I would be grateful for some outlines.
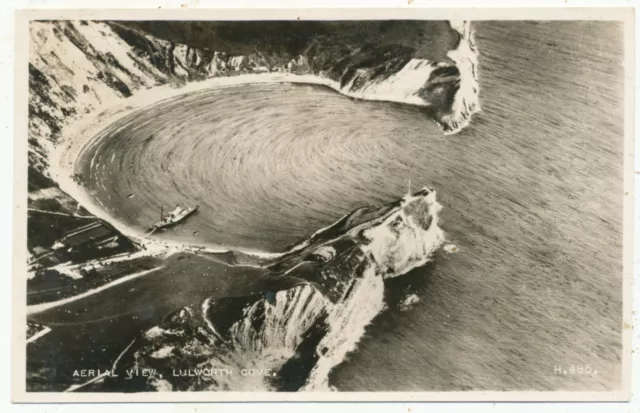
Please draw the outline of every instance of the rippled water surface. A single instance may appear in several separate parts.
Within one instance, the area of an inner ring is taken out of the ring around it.
[[[417,271],[390,284],[387,292],[390,309],[377,318],[355,353],[332,375],[332,383],[344,390],[390,390],[613,389],[619,386],[621,298],[622,158],[622,110],[621,28],[607,23],[557,23],[487,22],[476,25],[480,58],[482,112],[476,115],[470,128],[454,136],[444,136],[418,109],[391,104],[351,100],[324,88],[284,84],[248,85],[191,95],[158,105],[114,125],[98,146],[85,155],[77,170],[90,178],[89,186],[108,211],[142,230],[158,220],[161,206],[166,210],[178,204],[200,204],[200,210],[185,223],[158,236],[168,238],[271,251],[281,250],[357,207],[392,200],[406,192],[408,183],[436,187],[443,208],[441,225],[460,252],[439,256],[433,268]],[[554,374],[555,366],[590,365],[598,374],[570,377]],[[416,292],[421,301],[407,312],[392,304],[408,291]]]

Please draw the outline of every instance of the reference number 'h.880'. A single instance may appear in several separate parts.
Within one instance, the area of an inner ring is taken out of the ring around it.
[[[572,364],[567,366],[559,365],[554,365],[554,374],[559,375],[586,375],[597,374],[597,370],[595,370],[589,365],[576,365]]]

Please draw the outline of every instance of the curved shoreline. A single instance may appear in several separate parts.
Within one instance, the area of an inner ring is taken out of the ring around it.
[[[112,124],[139,110],[152,107],[170,99],[210,90],[260,83],[290,83],[326,86],[340,94],[352,98],[371,101],[392,102],[434,109],[434,120],[445,135],[455,133],[468,125],[471,115],[480,110],[478,99],[477,56],[473,31],[469,21],[453,22],[449,25],[460,34],[460,43],[446,54],[459,70],[459,83],[449,107],[442,109],[417,96],[421,87],[431,80],[431,73],[443,63],[412,60],[400,71],[382,83],[372,83],[357,91],[352,91],[350,85],[342,85],[338,82],[325,77],[321,74],[265,73],[210,78],[202,81],[188,83],[182,88],[174,88],[168,84],[139,91],[127,98],[105,103],[86,116],[73,121],[62,129],[61,137],[51,152],[50,175],[59,185],[61,189],[75,199],[93,215],[111,224],[124,235],[141,244],[178,248],[200,248],[209,252],[223,252],[236,251],[263,258],[276,257],[284,254],[216,244],[189,243],[167,240],[148,239],[144,233],[114,216],[98,204],[92,196],[72,179],[78,161],[83,153],[100,142],[101,133]],[[410,73],[401,74],[406,68]]]
[[[206,91],[222,89],[251,84],[289,83],[326,86],[341,94],[338,83],[317,76],[274,73],[264,73],[262,74],[246,74],[237,76],[212,78],[201,82],[188,84],[184,87],[178,89],[165,85],[141,91],[130,97],[111,104],[107,104],[88,115],[66,126],[61,134],[62,138],[56,145],[51,157],[50,170],[51,177],[57,182],[62,190],[81,204],[90,214],[111,224],[120,232],[135,242],[154,249],[163,248],[180,250],[197,248],[205,252],[220,253],[235,251],[261,258],[277,258],[291,251],[275,253],[208,243],[188,243],[177,241],[147,238],[144,233],[119,219],[100,206],[96,201],[82,186],[77,184],[72,178],[77,162],[84,152],[100,142],[101,132],[117,121],[139,110],[146,109],[171,99]]]

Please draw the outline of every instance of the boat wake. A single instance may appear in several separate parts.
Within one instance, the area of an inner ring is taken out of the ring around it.
[[[145,331],[132,349],[129,363],[122,363],[122,376],[127,376],[126,371],[147,371],[153,374],[131,377],[125,385],[120,378],[108,377],[104,386],[134,391],[330,391],[329,376],[332,369],[344,361],[348,353],[354,351],[372,320],[385,309],[385,279],[399,276],[427,263],[444,243],[444,233],[438,225],[438,214],[441,208],[434,190],[425,188],[398,201],[379,207],[361,208],[344,217],[333,225],[319,231],[280,257],[264,265],[265,274],[298,280],[293,286],[285,289],[214,300],[209,298],[199,303],[179,309],[166,317],[162,323]]]

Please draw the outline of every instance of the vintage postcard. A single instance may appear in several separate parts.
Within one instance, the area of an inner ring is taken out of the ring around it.
[[[216,401],[627,400],[630,396],[633,136],[634,18],[633,9],[462,9],[362,10],[37,10],[17,12],[15,220],[13,399],[20,402]]]

